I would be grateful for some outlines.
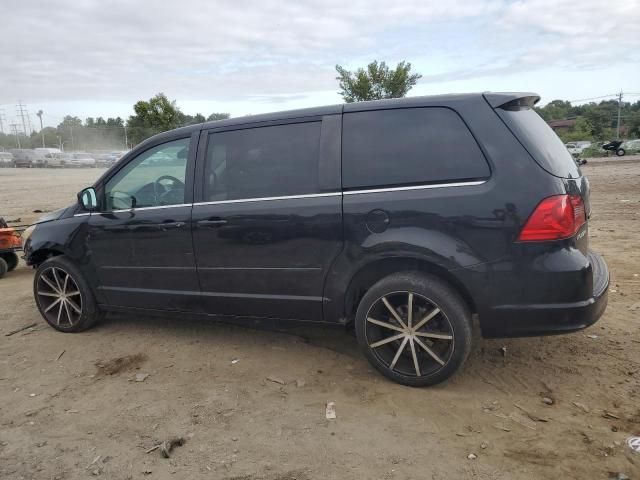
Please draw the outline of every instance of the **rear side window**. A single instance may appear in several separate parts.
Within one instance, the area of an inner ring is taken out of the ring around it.
[[[244,199],[318,193],[318,165],[321,122],[309,122],[212,133],[209,138],[205,168],[204,193],[207,201],[217,201],[231,199]]]
[[[478,145],[468,129],[457,113],[449,109],[429,107],[425,108],[397,109],[348,113],[343,116],[343,187],[349,188],[371,187],[470,180],[489,177],[490,169]]]
[[[496,110],[507,126],[539,165],[548,172],[555,176],[566,178],[578,178],[580,174],[578,167],[564,144],[548,125],[533,109],[527,107],[510,109],[497,108]]]

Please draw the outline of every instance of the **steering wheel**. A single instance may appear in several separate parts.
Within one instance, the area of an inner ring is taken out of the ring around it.
[[[163,204],[168,204],[179,203],[183,201],[185,185],[182,181],[175,177],[170,175],[163,175],[154,181],[154,191],[158,200],[158,203]],[[162,184],[163,179],[172,182],[168,185]],[[159,194],[159,187],[161,187],[161,191]]]

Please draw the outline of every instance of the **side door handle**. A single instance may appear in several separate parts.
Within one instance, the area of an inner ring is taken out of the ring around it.
[[[157,225],[164,229],[168,229],[181,228],[185,226],[185,222],[182,222],[179,221],[175,222],[165,222]]]
[[[224,225],[228,223],[227,220],[221,219],[213,219],[209,220],[201,220],[196,222],[197,226],[201,228],[215,228]]]

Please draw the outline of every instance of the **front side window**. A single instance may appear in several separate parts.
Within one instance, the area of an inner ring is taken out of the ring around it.
[[[114,175],[105,185],[106,211],[112,210],[160,206],[181,204],[185,202],[185,178],[190,139],[185,138],[156,146],[142,153],[136,157]]]
[[[217,201],[231,199],[245,199],[318,193],[318,164],[321,122],[308,122],[237,130],[210,134],[207,151],[204,184],[204,193],[206,201]]]

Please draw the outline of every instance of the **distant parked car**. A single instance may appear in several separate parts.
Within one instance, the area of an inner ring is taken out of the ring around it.
[[[95,155],[97,166],[104,166],[109,167],[115,163],[121,156],[117,153],[111,152],[113,153],[107,153]]]
[[[47,160],[44,154],[31,149],[13,149],[9,151],[13,154],[15,166],[19,168],[32,168],[45,166],[45,161]]]
[[[622,146],[626,151],[630,152],[634,152],[640,151],[640,139],[633,139],[635,140],[630,140],[623,142]]]
[[[570,153],[575,156],[582,154],[586,149],[591,147],[592,143],[589,141],[578,141],[574,142],[570,142],[565,145]]]
[[[61,149],[55,148],[36,148],[35,147],[34,152],[43,154],[44,155],[58,155],[62,153]]]
[[[81,152],[77,152],[72,154],[72,158],[67,162],[67,165],[82,167],[95,167],[97,163],[95,158],[88,153]]]
[[[0,152],[0,168],[14,167],[14,159],[12,153],[6,152]]]

